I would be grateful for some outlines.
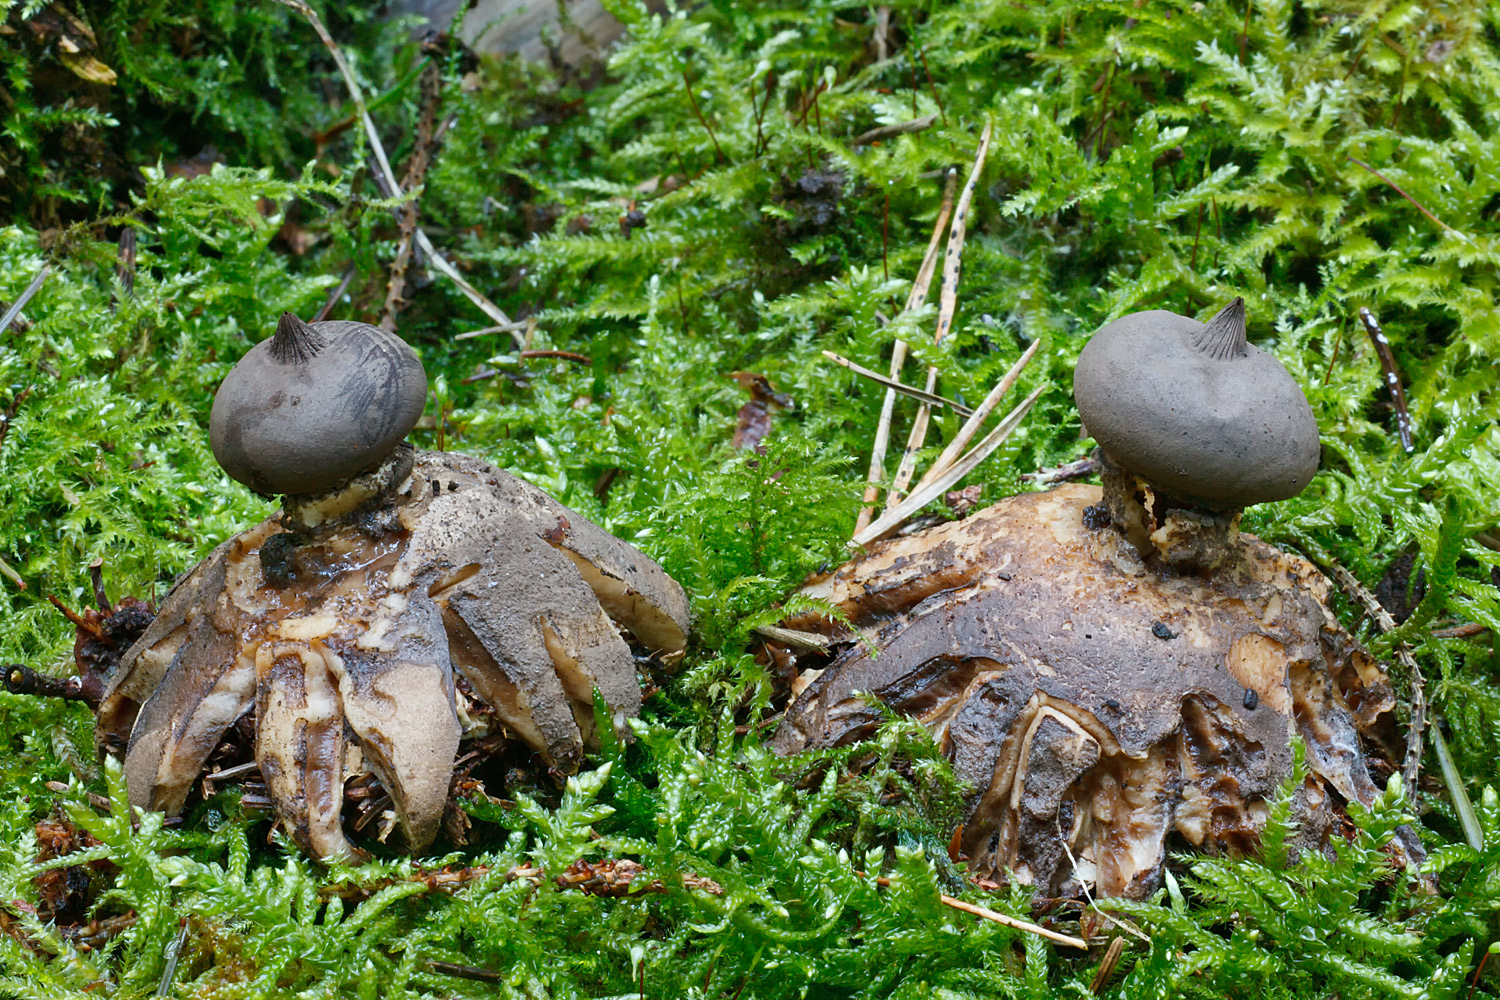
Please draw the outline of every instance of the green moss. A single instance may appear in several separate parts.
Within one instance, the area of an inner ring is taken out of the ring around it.
[[[1069,390],[1072,361],[1091,330],[1128,310],[1160,307],[1202,317],[1245,295],[1252,340],[1279,356],[1306,389],[1323,432],[1324,468],[1304,495],[1248,514],[1247,528],[1375,585],[1400,553],[1414,551],[1428,594],[1406,631],[1487,834],[1480,850],[1465,846],[1441,785],[1421,787],[1437,894],[1414,893],[1380,848],[1407,805],[1394,790],[1364,814],[1336,859],[1181,860],[1162,900],[1130,909],[1153,943],[1134,943],[1110,991],[1128,995],[1453,995],[1497,931],[1493,745],[1500,736],[1500,672],[1491,638],[1433,638],[1432,626],[1465,620],[1500,629],[1493,551],[1478,538],[1500,522],[1495,288],[1500,240],[1500,20],[1485,4],[1215,2],[894,3],[880,61],[872,7],[836,0],[714,1],[661,14],[611,0],[629,32],[592,90],[514,61],[431,55],[354,4],[320,6],[366,84],[394,162],[413,146],[422,59],[437,59],[453,124],[420,198],[423,224],[502,308],[537,319],[533,345],[582,353],[589,363],[521,358],[508,336],[453,340],[490,322],[442,278],[416,291],[400,322],[434,378],[424,445],[460,448],[500,461],[658,558],[693,591],[699,636],[678,682],[650,700],[637,740],[561,791],[472,805],[480,835],[472,853],[444,860],[485,869],[452,894],[410,880],[400,859],[328,873],[265,843],[266,829],[222,798],[174,832],[147,818],[133,833],[114,775],[95,766],[84,712],[0,695],[0,777],[12,791],[0,823],[2,918],[59,958],[38,957],[0,929],[0,993],[150,995],[186,915],[179,995],[998,996],[1084,994],[1097,962],[942,907],[943,891],[1023,914],[1026,900],[958,889],[943,851],[963,794],[923,733],[895,720],[870,744],[787,765],[758,745],[770,685],[744,644],[806,573],[839,558],[852,527],[882,392],[822,359],[828,349],[880,369],[899,334],[952,398],[977,401],[1033,340],[1042,343],[1018,390],[1045,388],[1023,428],[972,476],[989,500],[1030,487],[1018,476],[1084,452]],[[28,586],[0,578],[0,661],[65,670],[72,636],[44,595],[88,604],[87,562],[102,556],[112,594],[148,595],[267,508],[216,470],[205,441],[216,381],[284,308],[310,315],[347,268],[355,276],[334,317],[377,318],[397,235],[331,65],[307,26],[278,4],[75,3],[115,84],[83,83],[53,39],[31,31],[44,4],[8,3],[0,144],[0,299],[14,300],[46,262],[52,275],[0,344],[0,556]],[[101,952],[79,952],[29,916],[35,824],[72,771],[66,803],[120,869],[98,915],[135,911],[136,922]],[[974,202],[954,333],[933,347],[934,307],[898,315],[930,234],[948,168],[967,170],[986,121],[997,136]],[[551,874],[578,856],[639,858],[655,888],[614,900],[508,877],[514,867],[543,861]],[[777,415],[764,456],[734,451],[739,370],[764,374],[798,405]],[[1408,388],[1416,450],[1401,450],[1380,367],[1355,312],[1378,314]],[[140,242],[132,292],[116,276],[116,238],[128,224]],[[932,127],[867,146],[853,140],[867,129],[932,114]],[[484,967],[501,981],[475,984],[433,971],[431,961]],[[176,176],[206,144],[226,162],[201,177]],[[85,804],[85,786],[116,798],[102,819]],[[957,426],[940,411],[927,457]]]

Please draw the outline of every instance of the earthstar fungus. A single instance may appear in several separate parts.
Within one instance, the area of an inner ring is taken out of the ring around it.
[[[1255,850],[1271,797],[1292,772],[1294,735],[1306,744],[1308,772],[1294,802],[1301,849],[1322,850],[1336,833],[1345,803],[1370,803],[1377,792],[1366,757],[1394,759],[1393,694],[1383,670],[1341,627],[1327,606],[1328,582],[1311,563],[1238,532],[1239,506],[1297,493],[1317,469],[1317,429],[1301,391],[1276,361],[1245,343],[1242,303],[1237,300],[1207,324],[1159,311],[1126,316],[1100,330],[1081,355],[1075,385],[1080,410],[1105,455],[1104,487],[1075,484],[1008,498],[963,520],[875,543],[850,563],[809,581],[801,593],[831,602],[875,645],[873,651],[846,626],[812,612],[787,620],[787,628],[828,637],[831,654],[766,642],[766,655],[796,693],[771,744],[783,753],[845,744],[873,733],[882,716],[872,701],[922,720],[973,793],[958,842],[974,874],[1029,883],[1039,898],[1082,895],[1146,897],[1158,884],[1172,843],[1208,850]],[[1418,858],[1421,847],[1407,834],[1399,850]]]
[[[402,440],[421,414],[427,380],[413,351],[393,335],[358,322],[305,323],[286,314],[274,337],[252,349],[223,382],[210,419],[213,449],[228,473],[255,490],[285,494],[281,513],[221,544],[174,585],[154,619],[117,662],[106,666],[96,734],[101,752],[122,753],[131,804],[174,814],[184,809],[205,769],[256,770],[277,818],[300,847],[319,858],[357,855],[346,830],[346,786],[359,788],[365,802],[390,802],[382,836],[398,828],[408,849],[421,851],[454,816],[449,793],[461,744],[484,748],[525,746],[555,773],[572,773],[595,738],[594,696],[603,698],[616,729],[639,708],[641,693],[633,650],[670,657],[684,649],[689,614],[684,591],[653,561],[519,478],[463,455],[416,451]]]
[[[1319,457],[1318,429],[1312,411],[1296,382],[1276,359],[1247,342],[1243,300],[1237,297],[1206,324],[1162,310],[1131,313],[1099,329],[1084,348],[1074,372],[1074,395],[1083,424],[1099,444],[1106,502],[1114,521],[1144,556],[1153,551],[1170,565],[1213,567],[1228,557],[1230,536],[1237,530],[1239,511],[1249,505],[1296,496],[1316,474]]]

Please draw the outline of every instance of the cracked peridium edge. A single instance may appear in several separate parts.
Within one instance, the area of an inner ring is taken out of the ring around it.
[[[873,734],[883,715],[875,702],[923,722],[972,794],[960,845],[975,876],[1019,879],[1043,898],[1078,895],[1145,897],[1157,887],[1169,844],[1248,853],[1257,846],[1270,800],[1291,772],[1293,735],[1307,744],[1308,775],[1296,794],[1297,846],[1325,848],[1350,802],[1371,803],[1377,793],[1363,751],[1395,760],[1394,696],[1382,668],[1341,628],[1327,607],[1328,581],[1308,561],[1236,532],[1234,556],[1213,573],[1177,573],[1148,560],[1102,517],[1084,517],[1103,500],[1098,486],[1072,485],[1009,498],[968,518],[872,545],[864,556],[810,582],[802,593],[831,602],[874,642],[871,650],[844,628],[814,613],[791,618],[784,625],[844,642],[831,660],[767,643],[772,663],[800,689],[771,745],[783,754],[850,743]],[[1422,856],[1414,836],[1403,830],[1398,847],[1410,859]]]

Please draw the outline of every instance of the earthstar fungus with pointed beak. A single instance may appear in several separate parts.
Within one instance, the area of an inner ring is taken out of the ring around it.
[[[689,619],[685,593],[655,562],[524,481],[474,458],[415,450],[403,441],[423,411],[427,381],[415,353],[395,335],[361,323],[304,323],[288,313],[272,338],[252,349],[224,380],[214,404],[210,427],[213,452],[230,475],[258,492],[284,494],[281,513],[223,543],[175,584],[155,618],[106,675],[96,734],[102,752],[122,753],[131,804],[176,815],[234,730],[253,730],[253,757],[276,817],[299,846],[319,859],[358,854],[345,830],[346,782],[386,794],[405,845],[414,852],[430,845],[444,822],[459,744],[488,737],[530,748],[555,772],[572,773],[595,738],[594,694],[601,696],[617,729],[639,709],[641,694],[632,647],[667,657],[683,651]]]
[[[1103,451],[1103,487],[1075,484],[1008,498],[967,518],[873,544],[858,559],[809,581],[801,593],[835,604],[874,645],[856,641],[849,627],[810,612],[782,624],[828,637],[833,653],[816,653],[767,640],[765,653],[795,694],[771,745],[782,753],[846,744],[874,733],[882,715],[875,702],[923,721],[972,793],[958,842],[973,874],[1030,884],[1039,898],[1147,895],[1157,887],[1169,848],[1254,851],[1272,798],[1293,771],[1293,736],[1306,744],[1307,776],[1296,792],[1297,844],[1324,850],[1340,824],[1345,803],[1371,803],[1377,790],[1367,760],[1396,760],[1392,691],[1383,669],[1342,629],[1327,605],[1329,583],[1311,563],[1238,531],[1239,507],[1293,495],[1313,477],[1318,459],[1316,424],[1299,388],[1277,361],[1245,342],[1243,305],[1237,300],[1207,324],[1162,311],[1132,314],[1102,328],[1082,352],[1074,382],[1079,409]],[[1406,833],[1397,846],[1409,858],[1421,857],[1418,842]]]

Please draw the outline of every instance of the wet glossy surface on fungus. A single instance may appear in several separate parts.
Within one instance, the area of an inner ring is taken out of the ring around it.
[[[1007,869],[1046,897],[1079,894],[1144,896],[1157,886],[1169,835],[1203,849],[1253,850],[1272,794],[1291,771],[1290,738],[1299,733],[1307,744],[1310,773],[1300,795],[1302,844],[1325,844],[1348,801],[1370,802],[1375,793],[1361,739],[1386,734],[1393,697],[1382,670],[1342,630],[1324,604],[1329,585],[1311,564],[1245,535],[1235,535],[1236,556],[1213,574],[1179,573],[1147,562],[1099,513],[1100,488],[1071,484],[1049,492],[1011,497],[969,518],[876,544],[864,556],[807,585],[803,592],[832,601],[874,640],[878,656],[856,643],[844,645],[819,673],[807,672],[772,744],[781,753],[845,744],[872,733],[880,718],[869,697],[925,722],[975,796],[960,842],[975,874],[1004,878]],[[784,623],[790,628],[849,638],[828,620],[810,614]],[[805,670],[818,660],[783,648],[772,654]]]
[[[417,851],[432,843],[443,817],[460,740],[493,723],[535,750],[550,768],[571,773],[594,738],[593,690],[599,690],[619,727],[641,704],[633,653],[616,622],[648,651],[680,653],[688,624],[686,595],[655,563],[527,483],[477,460],[446,453],[416,453],[414,471],[388,499],[294,535],[275,517],[229,540],[176,584],[157,616],[108,680],[98,715],[98,738],[104,750],[123,748],[131,804],[176,814],[230,726],[254,718],[254,756],[276,815],[298,845],[318,858],[354,854],[341,822],[345,783],[375,775],[388,794],[407,847]]]

